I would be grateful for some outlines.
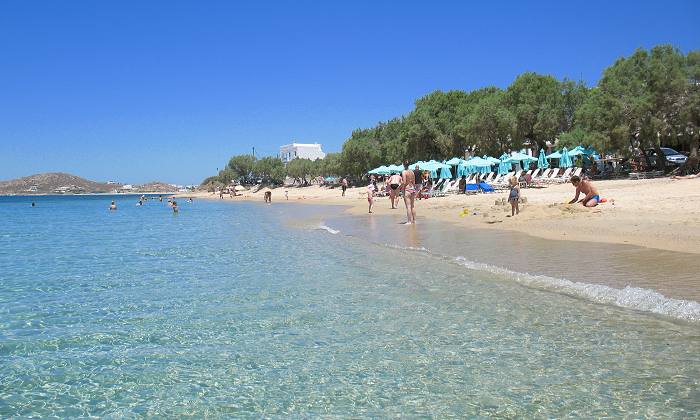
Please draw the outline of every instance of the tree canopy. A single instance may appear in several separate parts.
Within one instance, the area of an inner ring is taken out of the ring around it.
[[[271,169],[271,161],[258,165],[252,156],[234,156],[217,178],[223,182],[234,180],[245,182],[260,178],[278,181],[283,173],[303,183],[316,176],[347,176],[359,178],[378,165],[399,163],[405,160],[449,159],[466,153],[496,155],[528,147],[535,150],[581,145],[594,148],[602,152],[628,156],[633,148],[675,146],[690,151],[691,156],[697,157],[700,134],[700,51],[691,51],[685,55],[670,45],[660,45],[649,50],[639,49],[628,57],[621,57],[605,70],[597,85],[589,88],[581,81],[559,80],[552,76],[529,72],[519,75],[506,89],[487,87],[467,92],[462,90],[434,91],[416,100],[414,109],[404,116],[377,123],[374,127],[354,129],[344,144],[341,152],[316,161],[294,159],[284,168]]]

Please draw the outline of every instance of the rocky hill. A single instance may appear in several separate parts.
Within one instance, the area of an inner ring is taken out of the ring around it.
[[[124,185],[117,183],[105,183],[89,180],[73,175],[65,173],[43,173],[29,176],[7,181],[0,181],[0,195],[19,195],[42,194],[78,194],[101,193],[124,192],[138,193],[145,192],[171,192],[177,189],[169,184],[161,182],[153,182],[139,186]]]
[[[117,189],[120,185],[101,183],[89,180],[73,175],[65,173],[43,173],[29,176],[7,181],[0,181],[0,194],[42,194],[65,193],[105,193]]]
[[[140,192],[144,193],[153,192],[176,192],[177,188],[170,184],[163,182],[157,181],[153,181],[148,183],[136,186],[136,189]]]

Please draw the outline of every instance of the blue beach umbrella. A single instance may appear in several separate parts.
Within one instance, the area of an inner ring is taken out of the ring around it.
[[[541,149],[539,154],[538,163],[537,167],[541,169],[545,169],[549,167],[549,163],[546,159],[544,149]]]
[[[568,168],[573,166],[573,163],[566,147],[564,147],[561,152],[561,155],[559,167],[562,168]]]
[[[404,169],[405,168],[401,165],[389,165],[388,168],[392,173],[396,172],[397,173],[401,173]]]
[[[501,160],[494,157],[492,157],[484,155],[483,158],[483,159],[487,160],[493,164],[500,164]]]
[[[556,151],[546,156],[546,159],[560,159],[562,155],[559,151]]]
[[[500,158],[500,163],[498,169],[498,174],[502,174],[500,175],[507,174],[510,170],[512,165],[508,158],[508,154],[503,154]]]
[[[469,173],[476,173],[474,172],[487,173],[491,171],[492,162],[482,158],[478,157],[473,157],[475,158],[469,159],[466,163],[466,167]]]
[[[421,170],[425,170],[424,165],[427,163],[423,161],[419,161],[409,165],[409,169],[411,170],[415,170],[417,165],[420,169]]]
[[[368,173],[372,174],[376,174],[385,175],[392,173],[391,172],[388,167],[381,165],[383,166],[381,166],[370,171]]]
[[[451,159],[445,162],[445,163],[449,165],[454,166],[458,165],[462,159],[458,158],[459,157],[455,157]]]
[[[452,178],[452,174],[449,168],[447,167],[443,167],[440,171],[440,178],[446,179],[450,179]]]

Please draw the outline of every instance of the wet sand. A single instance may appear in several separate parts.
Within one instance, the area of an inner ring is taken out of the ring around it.
[[[528,202],[521,205],[521,214],[511,219],[509,205],[495,205],[496,201],[506,197],[507,192],[471,195],[455,194],[416,202],[418,216],[448,222],[455,227],[474,228],[503,231],[514,231],[546,239],[635,245],[655,249],[700,254],[700,179],[680,180],[662,179],[598,181],[594,182],[601,194],[609,202],[592,209],[585,208],[579,204],[563,204],[573,198],[574,188],[569,184],[552,185],[545,188],[524,188],[521,194]],[[367,215],[366,187],[349,188],[344,198],[338,188],[310,187],[274,188],[273,203],[285,202],[284,191],[288,191],[289,201],[305,203],[346,206],[348,214]],[[399,201],[399,209],[391,211],[388,197],[376,198],[373,215],[405,214],[403,202]],[[262,194],[245,191],[243,195],[229,200],[244,200],[263,201]],[[195,197],[219,199],[215,194],[202,192]]]

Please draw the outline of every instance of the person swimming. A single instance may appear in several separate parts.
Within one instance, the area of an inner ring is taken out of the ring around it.
[[[34,201],[33,203],[32,201],[31,206],[31,207],[35,207],[36,206]]]
[[[172,208],[174,213],[178,213],[179,211],[179,207],[178,209],[177,203],[174,199],[172,202]]]
[[[117,210],[117,204],[116,206],[115,201],[111,201],[111,203],[109,207],[109,210]]]

